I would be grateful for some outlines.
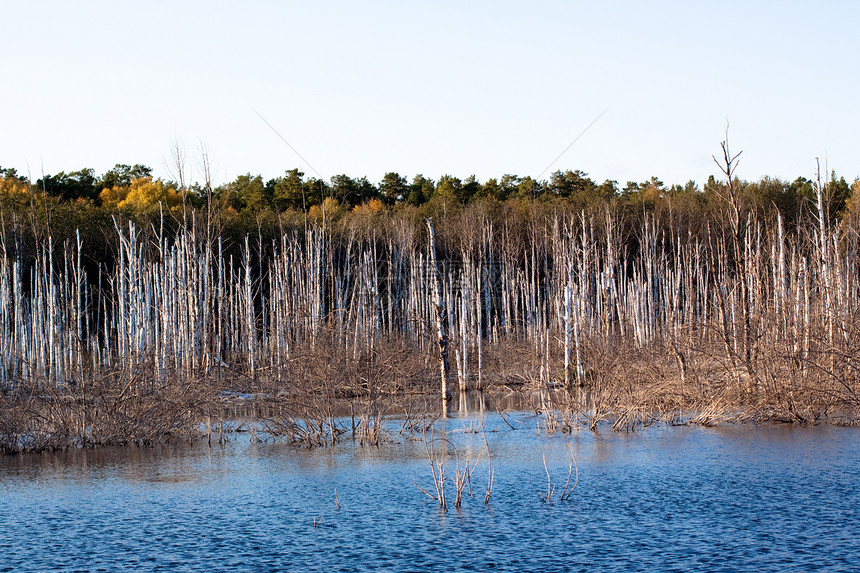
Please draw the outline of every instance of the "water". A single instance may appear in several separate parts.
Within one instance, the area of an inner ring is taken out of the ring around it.
[[[537,419],[518,413],[510,421],[518,429],[514,432],[493,415],[485,420],[496,480],[489,505],[482,503],[488,476],[484,452],[472,477],[473,497],[465,497],[462,508],[443,511],[412,482],[435,492],[423,442],[395,435],[396,442],[377,448],[347,442],[333,448],[306,450],[279,443],[251,444],[244,435],[224,446],[129,448],[0,458],[0,571],[148,571],[152,570],[211,571],[499,570],[504,571],[711,571],[856,570],[860,564],[860,496],[856,478],[860,462],[860,431],[845,428],[733,427],[716,429],[659,426],[629,435],[604,431],[549,435],[537,432]],[[473,417],[448,419],[437,425],[464,460],[477,458],[485,444]],[[567,477],[572,452],[579,467],[579,483],[568,501],[557,499]],[[544,458],[557,489],[550,504],[540,501],[548,486]],[[449,504],[453,507],[454,487],[448,483]],[[454,474],[453,457],[446,472]]]

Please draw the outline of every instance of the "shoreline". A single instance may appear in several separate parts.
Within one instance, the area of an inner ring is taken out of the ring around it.
[[[587,384],[582,388],[566,389],[560,382],[547,387],[532,383],[491,383],[483,390],[453,391],[443,410],[441,396],[427,385],[429,380],[406,391],[382,386],[372,393],[354,392],[348,395],[338,386],[299,392],[296,388],[262,391],[218,389],[211,379],[117,396],[111,383],[100,389],[89,386],[86,400],[69,390],[40,396],[0,395],[0,451],[6,455],[130,445],[150,446],[178,441],[223,441],[231,435],[246,432],[309,447],[324,447],[349,438],[377,445],[385,440],[386,425],[400,425],[401,431],[416,435],[439,419],[480,413],[499,414],[504,421],[506,412],[533,411],[542,431],[562,433],[607,428],[620,432],[639,431],[655,424],[713,427],[727,425],[827,425],[853,427],[860,425],[860,407],[850,403],[769,403],[747,387],[733,396],[749,400],[745,403],[728,400],[727,387],[708,400],[701,390],[673,381],[632,386]]]

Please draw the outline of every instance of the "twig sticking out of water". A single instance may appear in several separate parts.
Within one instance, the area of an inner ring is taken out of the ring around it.
[[[490,465],[488,474],[488,484],[487,489],[484,500],[484,503],[488,505],[491,494],[493,489],[494,473],[494,468]]]
[[[547,477],[548,482],[547,489],[547,493],[545,497],[540,491],[539,495],[544,503],[549,503],[555,488],[552,486],[551,477],[546,461],[546,457],[544,453],[543,458],[543,462],[545,469]]]
[[[566,484],[560,495],[560,499],[564,501],[568,500],[577,486],[579,477],[578,472],[578,466],[574,457],[572,447],[571,448],[571,460],[569,466],[570,469]],[[570,484],[571,474],[575,469],[575,480],[573,486],[569,488]]]
[[[483,417],[481,420],[481,428],[484,439],[487,452],[488,464],[488,483],[486,493],[484,497],[484,503],[489,505],[489,501],[493,488],[494,474],[488,441],[484,424]]]
[[[339,502],[336,486],[334,489],[335,498],[335,502],[337,507],[337,509],[341,509],[341,506]]]
[[[413,484],[427,496],[437,501],[442,509],[447,510],[447,500],[445,492],[446,470],[445,462],[434,447],[435,442],[441,442],[445,444],[446,452],[449,447],[453,451],[455,459],[455,473],[454,477],[455,493],[454,508],[460,508],[462,504],[463,492],[468,490],[468,496],[474,497],[471,485],[471,477],[478,465],[483,454],[480,451],[477,458],[473,463],[470,458],[466,460],[462,470],[457,448],[448,440],[443,438],[427,439],[426,432],[422,430],[422,436],[431,470],[435,489],[435,494],[421,486],[413,479]],[[486,492],[484,496],[484,503],[488,504],[493,489],[494,475],[495,471],[492,462],[490,451],[483,420],[480,421],[481,427],[487,453],[488,465],[488,480]]]
[[[447,506],[444,489],[445,475],[445,468],[444,463],[438,459],[435,450],[432,445],[435,440],[426,440],[426,432],[422,430],[422,439],[424,443],[427,454],[436,491],[436,495],[434,495],[419,485],[413,480],[413,484],[424,493],[437,501],[442,509],[447,510]]]
[[[468,485],[470,495],[471,497],[471,474],[474,470],[477,464],[477,459],[470,469],[470,460],[466,459],[465,467],[463,471],[460,470],[459,458],[457,457],[455,472],[455,484],[456,494],[454,507],[457,508],[461,507],[462,494],[467,484]]]
[[[569,464],[569,472],[566,483],[559,497],[561,501],[565,501],[569,500],[573,492],[577,488],[579,476],[577,464],[571,447],[571,460]],[[546,495],[539,491],[539,496],[544,503],[550,503],[553,494],[556,488],[552,484],[552,479],[547,465],[545,453],[543,459],[544,466],[546,473],[548,482]],[[571,478],[574,476],[575,471],[575,479],[572,488],[570,485]]]
[[[495,400],[493,400],[493,404],[499,416],[502,420],[511,430],[517,429],[513,427],[505,416],[503,412],[501,410]]]

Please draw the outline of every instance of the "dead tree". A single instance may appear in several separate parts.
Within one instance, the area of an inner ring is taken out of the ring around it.
[[[742,216],[742,207],[739,189],[735,181],[735,170],[742,151],[732,155],[729,148],[727,125],[725,141],[721,142],[722,154],[722,160],[712,157],[720,170],[725,175],[727,182],[725,192],[716,191],[728,205],[729,211],[729,221],[734,262],[734,279],[740,290],[740,301],[742,317],[742,339],[741,350],[742,358],[748,374],[753,375],[752,360],[752,351],[751,306],[750,295],[746,277],[747,268],[746,261],[746,244],[749,221]]]
[[[433,278],[433,291],[438,341],[440,356],[441,390],[443,402],[447,402],[449,397],[448,388],[449,365],[448,360],[448,349],[449,339],[446,330],[447,312],[441,285],[441,277],[436,260],[435,233],[432,218],[427,218],[426,222],[429,233],[429,242],[431,271]]]

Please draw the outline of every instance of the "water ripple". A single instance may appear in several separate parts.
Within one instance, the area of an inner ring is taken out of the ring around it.
[[[487,467],[485,456],[472,477],[473,496],[465,498],[462,509],[442,511],[411,482],[433,488],[423,444],[408,439],[376,449],[346,442],[331,449],[303,450],[280,444],[230,443],[222,447],[132,448],[0,459],[0,513],[4,524],[0,540],[0,571],[153,571],[422,571],[430,569],[520,571],[715,571],[850,570],[860,563],[860,500],[855,475],[860,463],[860,434],[857,430],[825,427],[812,428],[736,427],[722,429],[654,428],[632,435],[604,432],[546,436],[529,429],[488,434],[497,478],[489,507],[483,503]],[[581,479],[571,500],[542,503],[538,492],[547,490],[544,455],[555,484],[566,479],[571,449],[577,458]],[[478,455],[484,437],[453,430],[446,435],[463,455]],[[450,431],[469,420],[451,420]]]

